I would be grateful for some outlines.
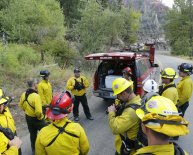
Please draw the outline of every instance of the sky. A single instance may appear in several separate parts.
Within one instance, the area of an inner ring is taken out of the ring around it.
[[[162,2],[166,5],[170,7],[172,7],[173,1],[174,0],[162,0]]]

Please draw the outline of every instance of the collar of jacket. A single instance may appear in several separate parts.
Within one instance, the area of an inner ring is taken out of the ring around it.
[[[167,154],[168,152],[168,154],[172,153],[170,154],[174,153],[174,146],[172,142],[171,144],[159,145],[153,145],[144,147],[140,149],[136,152],[136,155],[140,154],[151,153],[156,154],[161,153],[159,154],[163,153],[161,154]]]
[[[186,79],[190,78],[190,76],[186,76],[182,78],[182,81]]]
[[[134,104],[139,104],[140,106],[141,99],[139,95],[136,96],[126,103],[126,105],[136,103]]]
[[[59,120],[56,120],[52,123],[60,127],[65,126],[63,125],[67,122],[72,122],[66,117],[63,118]]]
[[[165,84],[164,87],[171,85],[175,84],[174,83],[174,81],[172,82],[168,83],[170,84]]]

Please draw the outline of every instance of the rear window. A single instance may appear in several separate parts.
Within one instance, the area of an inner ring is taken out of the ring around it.
[[[149,59],[140,59],[136,61],[137,71],[137,76],[140,77],[151,67],[151,65],[149,61]]]
[[[102,73],[108,75],[122,75],[122,70],[126,67],[131,67],[132,71],[133,69],[134,64],[133,61],[125,61],[121,60],[123,61],[104,61],[100,64],[99,69],[99,73]]]

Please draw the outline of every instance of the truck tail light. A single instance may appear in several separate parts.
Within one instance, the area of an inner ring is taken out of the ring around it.
[[[96,71],[93,78],[93,90],[97,90],[98,89],[99,81],[98,75]]]

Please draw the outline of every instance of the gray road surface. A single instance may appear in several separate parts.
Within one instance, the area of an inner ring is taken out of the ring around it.
[[[85,116],[82,111],[82,107],[80,105],[80,124],[84,127],[90,143],[90,150],[89,155],[114,155],[115,150],[114,147],[114,137],[111,133],[110,129],[109,129],[107,120],[107,116],[105,112],[108,106],[108,104],[101,99],[93,96],[89,99],[89,105],[92,113],[95,119],[94,121],[87,120]],[[192,132],[193,128],[193,113],[192,115],[193,107],[193,97],[190,102],[190,105],[186,113],[185,117],[190,123],[189,127],[190,131],[189,135],[182,137],[178,140],[178,142],[189,154],[193,154],[192,140],[193,134]],[[157,53],[156,60],[160,65],[163,68],[167,67],[171,67],[175,69],[177,72],[177,65],[183,62],[186,62],[193,63],[192,61],[189,61],[178,58],[173,57],[164,55],[158,55]],[[30,155],[31,153],[29,139],[29,135],[23,137],[23,144],[22,148],[23,152],[23,155]]]

